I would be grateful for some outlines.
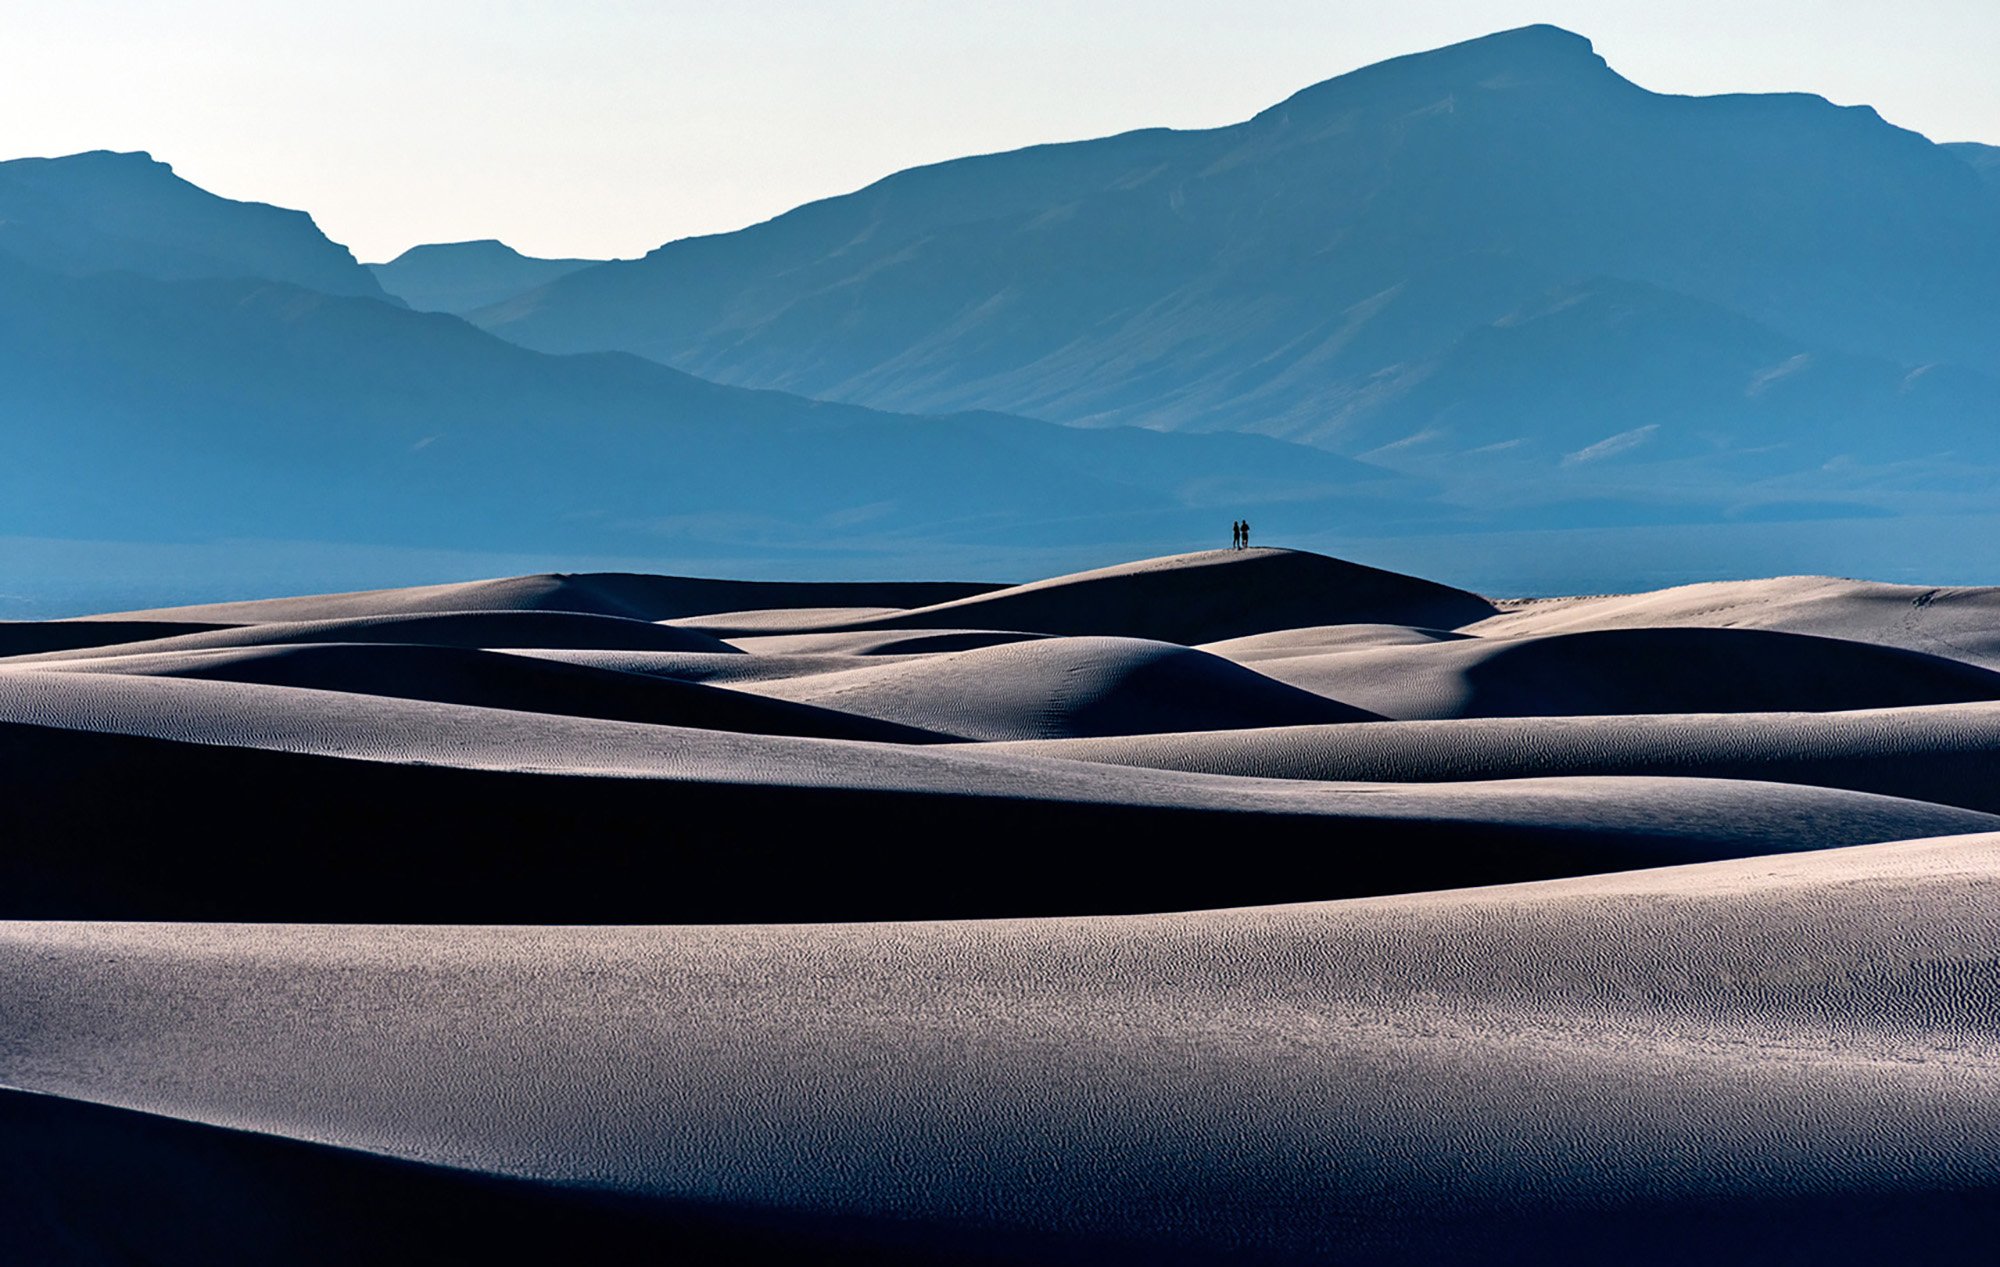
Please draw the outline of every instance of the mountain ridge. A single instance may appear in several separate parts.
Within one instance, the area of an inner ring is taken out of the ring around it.
[[[550,259],[527,256],[494,238],[458,242],[421,244],[410,248],[387,262],[364,265],[386,291],[418,311],[451,313],[457,315],[498,303],[575,271],[604,262],[596,259]]]
[[[553,352],[619,347],[723,381],[918,411],[984,408],[1078,424],[1259,431],[1357,453],[1315,427],[1323,401],[1372,392],[1381,373],[1430,359],[1544,292],[1598,276],[1659,287],[1746,317],[1819,354],[1868,356],[1909,370],[1942,362],[2000,374],[2000,224],[1970,163],[1862,107],[1841,107],[1809,94],[1678,97],[1650,92],[1617,75],[1581,35],[1532,26],[1379,64],[1306,88],[1239,125],[1198,131],[1143,130],[914,168],[736,232],[669,242],[641,259],[586,270],[472,316],[501,335]]]
[[[222,279],[164,282],[125,273],[69,278],[0,257],[0,404],[15,458],[0,475],[0,535],[157,538],[260,537],[434,546],[669,553],[695,543],[748,551],[893,553],[948,540],[1096,541],[1207,529],[1238,507],[1341,499],[1325,513],[1383,517],[1413,493],[1412,482],[1350,459],[1255,437],[1170,436],[1133,430],[1091,432],[989,414],[927,419],[714,384],[624,353],[551,357],[498,340],[459,319],[269,282]]]
[[[392,301],[346,248],[327,239],[307,212],[218,196],[188,181],[149,153],[100,150],[53,158],[25,158],[0,162],[0,253],[56,271],[83,274],[129,271],[161,280],[256,277],[296,284],[325,293]]]

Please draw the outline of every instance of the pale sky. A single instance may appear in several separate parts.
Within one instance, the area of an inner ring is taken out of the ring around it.
[[[102,148],[148,150],[218,194],[308,209],[326,232],[372,262],[420,242],[498,237],[534,255],[633,256],[678,236],[734,229],[921,162],[1150,126],[1207,127],[1240,121],[1302,87],[1384,58],[1542,20],[1584,33],[1621,74],[1659,92],[1811,90],[1843,104],[1864,103],[1934,139],[2000,141],[2000,0],[1150,0],[809,0],[338,0],[0,0],[0,158]]]

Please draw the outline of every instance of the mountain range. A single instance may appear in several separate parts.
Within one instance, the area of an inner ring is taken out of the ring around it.
[[[543,259],[526,256],[497,240],[488,239],[455,243],[419,245],[386,262],[367,266],[383,289],[419,311],[465,313],[506,300],[601,261],[584,259]]]
[[[1581,36],[1541,25],[1384,63],[1308,88],[1240,125],[1198,132],[1151,130],[921,167],[732,234],[673,241],[643,258],[575,273],[474,316],[485,327],[545,351],[626,349],[719,381],[907,410],[992,409],[1071,423],[1264,432],[1359,455],[1397,444],[1452,458],[1497,445],[1542,444],[1554,459],[1645,426],[1669,449],[1752,447],[1822,429],[1889,432],[1914,453],[1961,448],[1968,414],[1990,424],[2000,407],[2000,219],[1986,147],[1943,148],[1876,115],[1804,95],[1681,97],[1650,93],[1614,73]],[[1809,468],[1835,455],[1809,443],[1795,465]]]
[[[93,153],[0,163],[0,430],[14,459],[0,476],[0,537],[205,542],[250,538],[594,553],[663,561],[718,548],[798,574],[865,571],[975,544],[1002,563],[1026,551],[1194,548],[1239,514],[1306,540],[1665,524],[1930,517],[1960,558],[2000,487],[2000,148],[1931,142],[1874,114],[1803,95],[1690,98],[1652,94],[1615,74],[1580,35],[1534,26],[1384,63],[1308,88],[1241,125],[1204,131],[1152,130],[920,167],[738,232],[671,242],[638,260],[534,260],[494,240],[430,245],[366,266],[300,212],[213,196],[146,154]]]
[[[452,317],[260,279],[159,280],[126,273],[70,278],[0,257],[0,418],[6,418],[11,460],[0,478],[0,534],[131,539],[273,537],[455,547],[667,552],[697,544],[810,555],[1000,537],[1024,545],[1062,543],[1077,533],[1144,539],[1226,519],[1222,506],[1336,498],[1354,514],[1387,514],[1413,482],[1354,460],[1252,436],[1174,436],[1130,428],[1090,431],[992,415],[921,418],[707,383],[629,354],[554,357],[513,346]]]

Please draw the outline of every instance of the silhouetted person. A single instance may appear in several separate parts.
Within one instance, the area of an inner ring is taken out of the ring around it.
[[[1241,548],[1243,537],[1243,525],[1241,521],[1232,521],[1232,549]]]
[[[1250,541],[1250,526],[1247,520],[1243,520],[1240,525],[1240,538],[1242,548],[1248,548]]]

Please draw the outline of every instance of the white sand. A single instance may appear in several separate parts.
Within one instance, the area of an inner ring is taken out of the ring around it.
[[[1645,1227],[1720,1198],[1779,1219],[1799,1196],[1870,1197],[2000,1183],[1991,1124],[1999,1110],[2000,837],[1986,835],[1417,897],[1161,917],[812,927],[664,928],[305,927],[25,924],[0,930],[0,982],[12,1020],[0,1080],[35,1090],[465,1167],[751,1205],[1112,1236],[1137,1247],[1239,1246],[1309,1256],[1392,1247],[1487,1256],[1486,1230],[1627,1213]],[[1836,1251],[1800,1224],[1797,1245]]]
[[[1183,555],[1016,587],[767,585],[616,575],[539,577],[184,609],[7,630],[0,660],[0,792],[9,808],[0,902],[22,921],[0,924],[0,1113],[26,1133],[0,1153],[29,1256],[217,1262],[293,1230],[230,1214],[437,1189],[386,1157],[629,1194],[639,1206],[547,1207],[551,1243],[644,1211],[707,1211],[722,1241],[658,1242],[662,1253],[742,1255],[775,1227],[799,1260],[1433,1262],[1979,1259],[2000,1208],[2000,604],[1993,591],[1931,591],[1804,578],[1509,605],[1295,551]],[[245,1138],[85,1111],[84,1101],[325,1146],[273,1159]],[[121,1166],[190,1179],[176,1213],[119,1194]],[[527,1210],[552,1189],[487,1187],[467,1199]]]

